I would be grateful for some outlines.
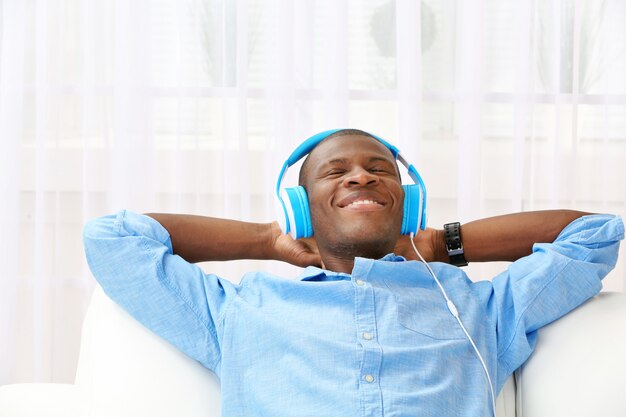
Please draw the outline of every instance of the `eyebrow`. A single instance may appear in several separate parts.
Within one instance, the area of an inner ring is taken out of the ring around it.
[[[335,163],[343,164],[347,163],[347,159],[343,158],[335,158],[337,159],[333,159],[326,162],[326,164],[337,164]]]

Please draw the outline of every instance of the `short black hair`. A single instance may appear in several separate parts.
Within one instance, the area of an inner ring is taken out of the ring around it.
[[[331,134],[318,143],[309,153],[306,157],[300,169],[299,174],[299,179],[298,181],[300,186],[305,186],[305,172],[307,168],[309,158],[314,149],[318,146],[330,139],[341,136],[352,135],[370,137],[374,139],[378,140],[376,137],[369,133],[358,129],[343,129]]]

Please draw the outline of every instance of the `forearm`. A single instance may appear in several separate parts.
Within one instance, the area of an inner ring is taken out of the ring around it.
[[[526,212],[504,215],[469,222],[461,226],[461,236],[464,248],[465,259],[469,262],[507,261],[514,261],[531,253],[533,244],[543,242],[553,242],[562,230],[572,221],[589,213],[570,210],[548,210],[542,211]],[[435,239],[435,259],[444,262],[449,260],[446,249],[443,230],[437,230]]]
[[[148,213],[147,215],[155,219],[169,232],[174,253],[180,256],[189,262],[220,261],[243,259],[272,259],[270,252],[273,240],[272,225],[268,223],[254,223],[200,216],[179,214],[164,214]]]

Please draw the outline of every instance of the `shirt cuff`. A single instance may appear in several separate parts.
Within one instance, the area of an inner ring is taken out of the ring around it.
[[[127,210],[120,210],[117,214],[114,224],[120,237],[133,236],[144,236],[159,242],[166,246],[170,254],[174,253],[169,232],[157,221],[152,217]]]

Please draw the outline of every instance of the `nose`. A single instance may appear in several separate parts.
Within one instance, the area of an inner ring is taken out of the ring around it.
[[[379,177],[372,173],[362,167],[355,167],[344,179],[344,186],[360,186],[373,185],[379,183]]]

